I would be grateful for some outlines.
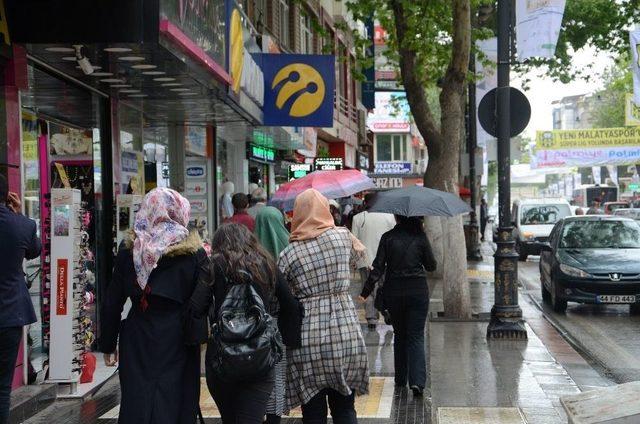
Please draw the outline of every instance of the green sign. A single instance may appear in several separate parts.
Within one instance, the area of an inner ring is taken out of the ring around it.
[[[313,171],[313,164],[291,164],[289,167],[288,177],[290,181],[291,180],[301,178],[305,176]]]
[[[628,190],[633,191],[638,191],[640,188],[640,184],[636,183],[633,183],[628,185]]]
[[[276,150],[271,148],[256,145],[252,144],[249,144],[248,153],[248,159],[261,162],[266,162],[270,163],[275,162]]]
[[[253,133],[253,142],[260,145],[265,146],[273,146],[274,144],[274,139],[272,135],[267,134],[262,131],[258,130],[254,130]]]

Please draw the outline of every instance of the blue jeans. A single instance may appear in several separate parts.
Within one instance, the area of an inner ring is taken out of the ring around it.
[[[427,294],[423,295],[400,295],[388,294],[384,301],[391,315],[391,319],[394,332],[394,353],[395,381],[396,385],[405,386],[408,382],[410,386],[416,385],[424,389],[426,381],[425,328],[429,301]]]
[[[16,364],[20,341],[22,337],[22,327],[2,327],[0,330],[0,424],[5,424],[8,422],[10,402],[11,387]]]

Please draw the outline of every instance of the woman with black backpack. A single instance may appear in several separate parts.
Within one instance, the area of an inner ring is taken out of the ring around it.
[[[199,318],[209,313],[212,335],[208,344],[205,363],[207,384],[225,424],[259,424],[263,422],[268,401],[274,385],[274,366],[281,358],[283,341],[287,346],[296,347],[300,345],[300,307],[281,277],[271,256],[259,243],[257,239],[246,227],[236,224],[224,224],[215,233],[212,240],[213,251],[210,283],[199,282],[191,299],[191,309],[194,317]],[[279,303],[279,326],[272,317],[270,309],[274,295]]]

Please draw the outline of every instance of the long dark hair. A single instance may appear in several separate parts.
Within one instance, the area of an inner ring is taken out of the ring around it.
[[[396,220],[399,225],[416,233],[420,233],[424,231],[423,221],[421,217],[408,217],[399,215],[395,215]]]
[[[221,268],[227,278],[236,281],[245,281],[249,278],[243,271],[250,273],[253,281],[257,282],[262,289],[267,293],[273,290],[276,272],[275,263],[271,256],[260,244],[256,237],[246,226],[233,223],[222,224],[214,234],[212,240],[213,259]]]

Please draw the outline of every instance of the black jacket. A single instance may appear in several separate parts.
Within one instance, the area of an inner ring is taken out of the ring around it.
[[[277,316],[279,329],[284,343],[287,347],[295,348],[301,346],[301,329],[303,313],[302,305],[292,294],[281,272],[277,271],[273,292],[265,292],[259,285],[251,283],[261,297],[265,306],[272,316]],[[227,278],[218,262],[215,258],[211,264],[210,281],[200,280],[190,300],[190,308],[193,315],[197,318],[205,316],[213,305],[213,314],[216,316],[229,288]]]
[[[41,251],[41,244],[36,232],[36,222],[20,214],[16,214],[5,205],[0,205],[0,258],[2,258],[2,265],[0,269],[0,328],[9,327],[17,327],[26,325],[36,322],[36,317],[33,305],[27,287],[23,271],[23,259],[33,259],[39,256]]]
[[[103,352],[113,352],[120,338],[119,370],[122,393],[119,423],[168,423],[195,424],[200,390],[200,346],[185,346],[184,321],[190,298],[199,279],[208,279],[209,261],[198,235],[194,232],[182,242],[170,247],[149,276],[148,285],[150,292],[146,297],[147,307],[143,311],[142,304],[143,293],[137,283],[132,254],[133,240],[129,239],[122,243],[117,257],[112,280],[108,286],[102,305],[100,347]],[[121,312],[127,298],[131,299],[132,307],[127,318],[121,322]]]
[[[361,296],[365,298],[369,296],[378,281],[384,277],[384,295],[401,294],[420,294],[428,290],[426,282],[426,272],[436,270],[436,262],[432,252],[430,244],[424,232],[417,232],[398,223],[393,229],[383,234],[378,249],[376,257],[373,263],[373,269],[364,285]]]

